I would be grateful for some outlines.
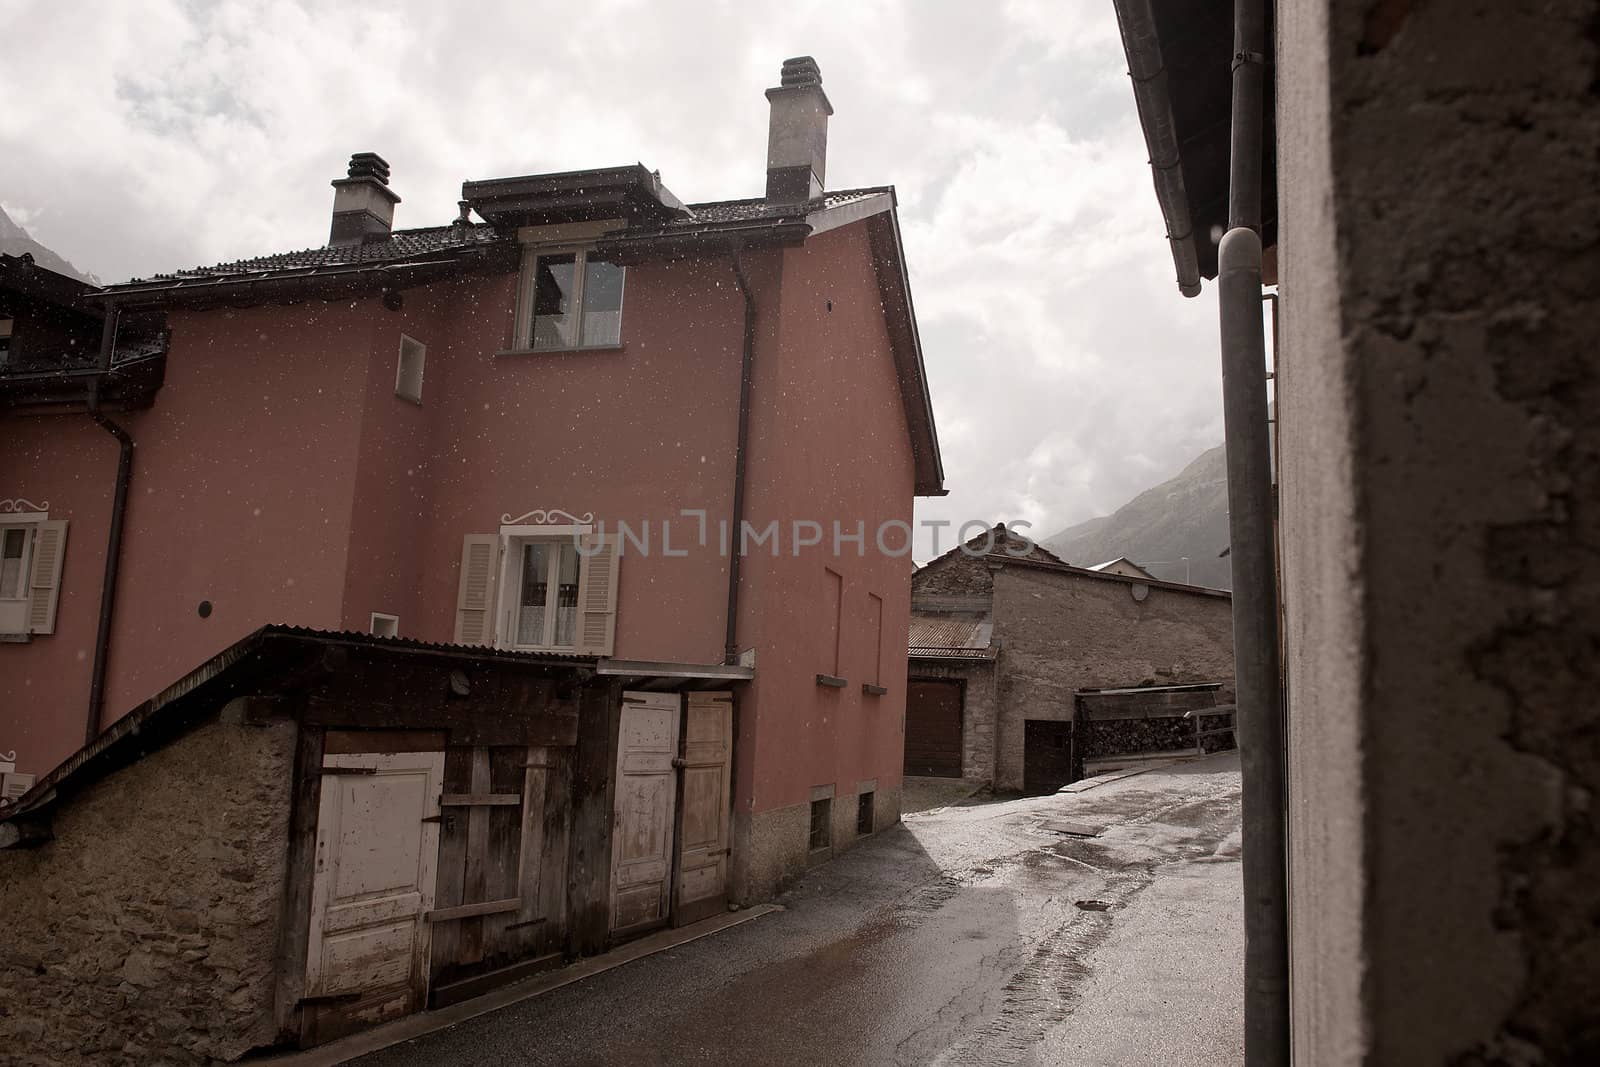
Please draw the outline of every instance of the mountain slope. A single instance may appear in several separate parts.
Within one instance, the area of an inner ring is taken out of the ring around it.
[[[72,264],[50,249],[33,239],[29,233],[7,216],[4,210],[0,208],[0,252],[17,257],[29,252],[40,267],[92,283],[96,281],[93,277],[77,270]]]
[[[1231,588],[1230,559],[1218,556],[1229,544],[1225,450],[1219,445],[1196,458],[1175,477],[1139,495],[1111,515],[1094,518],[1044,539],[1041,544],[1074,565],[1090,566],[1125,555],[1159,578],[1215,588]]]

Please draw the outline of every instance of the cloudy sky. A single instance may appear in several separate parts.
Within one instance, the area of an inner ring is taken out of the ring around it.
[[[1222,439],[1214,298],[1178,296],[1109,0],[864,0],[694,3],[635,0],[370,3],[1,2],[0,206],[37,239],[106,281],[324,242],[334,179],[354,150],[377,150],[392,163],[399,227],[441,224],[453,217],[462,179],[645,162],[686,202],[761,195],[768,107],[763,95],[786,56],[815,55],[833,106],[827,175],[830,188],[895,184],[951,495],[919,504],[919,518],[1029,520],[1041,535],[1118,507]]]

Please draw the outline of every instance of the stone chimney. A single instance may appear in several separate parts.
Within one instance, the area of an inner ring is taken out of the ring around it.
[[[330,246],[348,246],[386,239],[391,233],[394,206],[401,198],[388,188],[390,169],[387,162],[375,153],[365,152],[352,155],[348,169],[348,177],[332,181],[335,193],[329,242]]]
[[[822,88],[820,69],[812,56],[787,59],[782,65],[780,86],[765,91],[771,106],[767,168],[766,199],[773,202],[797,203],[821,197],[824,189],[827,131],[828,119],[833,110]]]

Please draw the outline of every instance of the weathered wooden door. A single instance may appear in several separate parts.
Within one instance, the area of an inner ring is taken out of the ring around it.
[[[624,692],[620,714],[617,771],[613,817],[611,899],[611,928],[613,933],[634,933],[665,922],[669,915],[677,773],[674,764],[677,754],[681,698],[673,693]]]
[[[907,689],[904,774],[915,776],[962,777],[963,712],[963,687],[959,681],[911,681]]]
[[[690,693],[685,716],[677,897],[673,915],[675,925],[684,925],[720,912],[726,908],[730,847],[730,805],[732,734],[733,727],[731,693]]]
[[[1030,794],[1042,794],[1053,793],[1074,780],[1074,723],[1069,720],[1045,720],[1027,719],[1024,725],[1024,791]]]
[[[442,751],[386,754],[332,754],[325,756],[319,810],[306,979],[306,1003],[315,1010],[314,1041],[423,1008],[427,996],[429,933],[424,917],[433,904],[438,843],[438,814],[444,759]]]

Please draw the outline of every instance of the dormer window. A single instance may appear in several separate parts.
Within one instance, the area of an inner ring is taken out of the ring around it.
[[[588,250],[551,250],[528,248],[524,256],[515,348],[520,350],[551,351],[618,347],[621,342],[621,322],[625,268],[593,257]]]

